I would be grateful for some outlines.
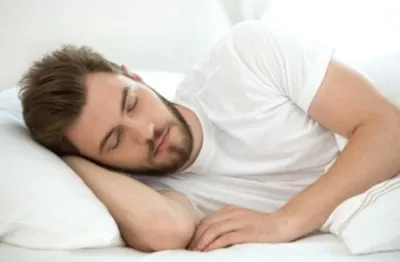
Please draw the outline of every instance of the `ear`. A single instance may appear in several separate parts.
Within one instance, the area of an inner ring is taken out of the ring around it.
[[[129,72],[129,71],[125,65],[122,65],[121,68],[123,71],[137,81],[142,81],[142,79],[138,74],[131,72]]]

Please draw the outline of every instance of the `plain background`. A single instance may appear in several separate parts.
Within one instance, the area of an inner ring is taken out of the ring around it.
[[[230,22],[220,2],[213,0],[72,0],[66,1],[62,0],[0,0],[0,89],[12,87],[30,63],[46,52],[50,51],[64,44],[88,45],[94,48],[116,63],[125,64],[134,69],[173,71],[185,72],[213,46],[230,27]]]
[[[209,51],[220,38],[227,33],[232,25],[243,20],[258,18],[266,10],[272,11],[264,15],[265,19],[273,20],[283,27],[289,27],[302,34],[309,34],[338,48],[338,54],[347,59],[365,59],[400,48],[400,2],[396,0],[67,0],[0,0],[0,90],[15,87],[18,80],[33,60],[63,44],[90,45],[116,63],[128,65],[132,70],[153,70],[171,72],[186,72]]]

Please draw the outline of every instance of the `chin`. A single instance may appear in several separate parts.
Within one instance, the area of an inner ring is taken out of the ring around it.
[[[167,151],[165,152],[164,152],[155,157],[152,162],[152,166],[161,168],[162,167],[166,167],[177,162],[177,158],[173,155],[173,153]]]

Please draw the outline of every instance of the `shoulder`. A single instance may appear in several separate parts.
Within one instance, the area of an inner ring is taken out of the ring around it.
[[[244,36],[251,36],[257,34],[267,34],[271,32],[273,32],[273,28],[271,25],[261,21],[255,20],[251,20],[253,21],[246,21],[235,24],[231,29],[228,35],[232,39],[237,40]]]
[[[270,81],[264,80],[269,74],[261,74],[260,70],[265,70],[259,67],[267,67],[271,70],[275,65],[268,65],[274,62],[272,58],[276,52],[276,43],[277,34],[274,28],[264,22],[258,21],[246,21],[234,25],[229,32],[222,37],[205,56],[192,67],[178,86],[176,94],[176,97],[187,96],[192,96],[202,90],[204,86],[211,86],[214,91],[219,90],[228,85],[230,89],[236,85],[240,85],[242,89],[247,86],[248,81],[263,84]],[[264,55],[268,52],[268,56]]]
[[[284,42],[292,41],[296,40],[294,33],[286,30],[276,25],[265,22],[258,20],[251,21],[245,21],[237,24],[232,27],[229,33],[225,38],[225,44],[229,44],[231,48],[240,49],[252,47],[265,49],[266,48],[276,48]]]

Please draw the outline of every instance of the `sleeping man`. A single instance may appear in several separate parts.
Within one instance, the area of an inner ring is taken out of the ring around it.
[[[122,236],[128,246],[145,251],[186,248],[190,250],[208,251],[240,243],[276,243],[293,241],[318,230],[337,206],[347,199],[363,192],[376,184],[395,176],[400,168],[400,112],[367,77],[336,59],[332,49],[301,40],[292,35],[260,22],[254,21],[239,23],[187,74],[177,88],[175,99],[167,100],[137,75],[109,61],[96,51],[84,46],[64,46],[35,61],[20,81],[24,120],[34,139],[62,157],[106,206],[118,225]],[[340,151],[335,139],[335,133],[349,140],[344,150]]]

